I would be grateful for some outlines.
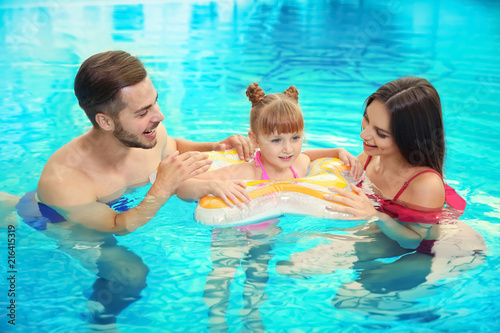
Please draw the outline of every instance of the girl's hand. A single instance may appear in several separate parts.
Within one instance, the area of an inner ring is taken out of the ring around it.
[[[326,209],[337,212],[350,214],[354,220],[367,220],[378,212],[373,206],[371,202],[362,189],[359,188],[352,184],[351,183],[351,188],[355,193],[342,189],[334,187],[329,187],[329,190],[340,195],[329,194],[325,194],[324,198],[331,201],[342,204],[343,205],[337,205],[327,206]]]
[[[213,180],[210,184],[210,194],[220,198],[231,208],[235,205],[239,208],[243,210],[243,203],[248,206],[251,200],[250,196],[246,190],[246,186],[244,182],[240,180]]]
[[[360,163],[356,157],[351,154],[346,150],[340,147],[340,151],[338,155],[341,160],[343,161],[346,166],[351,166],[350,173],[352,177],[356,180],[360,178],[363,173],[363,167]]]

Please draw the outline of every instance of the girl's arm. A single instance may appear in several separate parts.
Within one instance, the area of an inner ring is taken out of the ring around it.
[[[178,187],[176,193],[179,198],[185,201],[197,201],[202,197],[210,194],[214,196],[219,197],[230,207],[237,205],[240,209],[244,207],[242,203],[248,205],[251,199],[251,197],[245,189],[246,185],[242,180],[234,180],[231,171],[238,165],[233,165],[205,173],[185,181]]]
[[[326,157],[334,157],[338,158],[342,160],[346,166],[351,166],[351,176],[355,179],[359,179],[363,172],[363,168],[357,158],[351,154],[345,149],[341,148],[332,148],[328,149],[317,149],[305,151],[302,153],[310,157],[311,161],[321,158]]]

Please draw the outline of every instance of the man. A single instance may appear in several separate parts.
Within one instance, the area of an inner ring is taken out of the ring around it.
[[[148,222],[175,191],[178,185],[186,179],[208,170],[209,166],[207,155],[196,152],[231,147],[237,148],[241,158],[249,159],[254,151],[250,141],[240,135],[234,135],[218,143],[197,143],[185,140],[170,138],[161,122],[165,119],[157,103],[158,95],[140,60],[123,51],[112,51],[94,55],[83,63],[75,78],[75,93],[81,106],[94,126],[91,130],[60,148],[48,161],[39,180],[37,191],[39,201],[55,208],[66,219],[96,230],[117,233],[124,233],[132,231]],[[158,166],[158,174],[148,194],[138,206],[119,214],[104,204],[123,194],[128,188],[147,183],[150,175]]]
[[[116,317],[126,306],[140,298],[140,293],[145,287],[148,268],[137,255],[125,247],[118,244],[113,234],[126,234],[147,223],[175,191],[181,182],[208,170],[210,163],[206,155],[198,152],[236,147],[240,157],[249,160],[255,149],[249,140],[238,134],[216,143],[199,143],[169,137],[165,128],[160,122],[165,119],[157,103],[158,95],[140,60],[123,51],[111,51],[94,55],[84,62],[76,75],[74,89],[80,105],[92,123],[90,131],[76,138],[59,149],[50,157],[41,174],[37,189],[21,198],[17,206],[18,213],[26,223],[58,240],[58,248],[79,259],[84,266],[98,275],[89,299],[89,307],[93,315],[90,321],[100,324],[114,324]],[[157,169],[156,178],[144,199],[136,206],[119,213],[106,205],[124,194],[127,189],[148,184],[150,175]],[[65,232],[63,237],[59,237],[61,229]]]

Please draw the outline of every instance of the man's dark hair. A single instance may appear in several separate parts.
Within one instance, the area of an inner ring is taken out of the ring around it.
[[[75,94],[81,107],[85,112],[95,128],[99,128],[95,118],[98,113],[102,113],[112,117],[117,118],[119,112],[124,109],[126,105],[121,98],[120,90],[125,87],[134,85],[144,80],[147,76],[147,72],[144,66],[140,60],[123,51],[109,51],[94,55],[87,59],[81,66],[75,78],[74,86]]]

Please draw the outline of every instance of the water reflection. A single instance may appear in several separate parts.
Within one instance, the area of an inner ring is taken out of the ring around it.
[[[269,279],[268,265],[273,256],[272,251],[274,243],[273,238],[281,232],[281,228],[277,227],[278,220],[272,220],[257,224],[246,226],[214,229],[212,233],[212,240],[211,253],[212,269],[207,276],[206,283],[203,295],[205,303],[208,307],[209,324],[208,329],[213,332],[225,332],[230,328],[225,318],[230,304],[231,292],[235,287],[231,285],[235,279],[235,275],[240,266],[244,273],[244,280],[242,288],[243,306],[239,314],[243,325],[243,331],[256,332],[266,331],[260,312],[260,307],[268,298],[265,288]]]
[[[324,274],[331,274],[338,269],[351,269],[358,273],[355,280],[340,285],[330,304],[337,309],[361,313],[368,318],[387,320],[417,319],[420,323],[439,319],[438,307],[421,307],[420,298],[442,293],[447,278],[458,276],[483,264],[486,258],[487,250],[483,237],[473,229],[461,221],[443,227],[442,235],[433,247],[433,256],[401,248],[398,243],[388,238],[373,224],[352,228],[347,235],[319,234],[315,236],[331,239],[328,243],[319,245],[306,251],[291,254],[290,259],[277,262],[276,269],[277,273],[299,278],[306,278],[311,275]]]

